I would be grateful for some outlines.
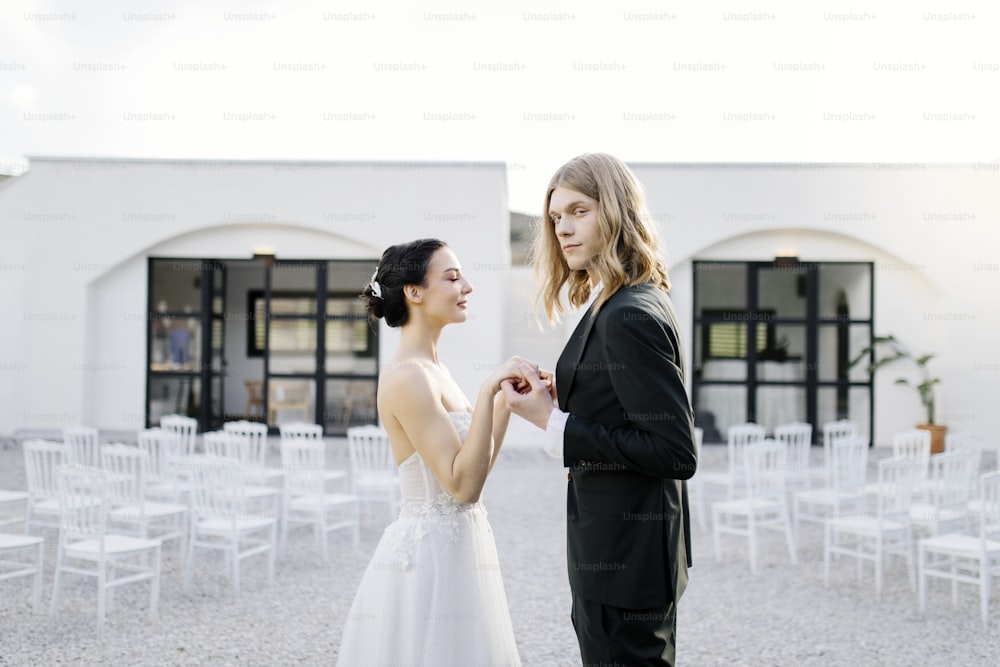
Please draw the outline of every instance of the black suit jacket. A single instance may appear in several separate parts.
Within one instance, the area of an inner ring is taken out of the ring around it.
[[[588,310],[569,340],[556,366],[558,405],[569,414],[564,435],[564,463],[570,470],[567,503],[568,574],[574,595],[612,606],[634,609],[661,608],[679,599],[687,583],[687,569],[691,562],[689,516],[686,483],[696,469],[692,409],[684,386],[683,351],[677,331],[676,317],[667,294],[651,283],[618,289],[593,318]]]

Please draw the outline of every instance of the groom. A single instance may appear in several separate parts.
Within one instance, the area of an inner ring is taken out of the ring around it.
[[[570,468],[567,495],[567,542],[569,577],[573,600],[572,617],[584,664],[639,665],[674,665],[677,605],[685,587],[691,557],[686,483],[696,470],[692,412],[683,381],[683,352],[672,305],[667,295],[669,281],[639,183],[624,163],[608,155],[587,153],[560,167],[549,184],[537,247],[536,265],[543,280],[541,299],[551,320],[562,311],[560,295],[565,287],[572,306],[589,306],[558,360],[554,379],[527,366],[521,369],[531,390],[505,382],[504,396],[513,411],[546,431],[546,450]]]

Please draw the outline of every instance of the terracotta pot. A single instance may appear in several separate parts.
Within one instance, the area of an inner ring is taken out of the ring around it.
[[[942,425],[920,424],[916,428],[929,431],[931,436],[931,454],[942,453],[944,450],[945,438],[947,427]]]

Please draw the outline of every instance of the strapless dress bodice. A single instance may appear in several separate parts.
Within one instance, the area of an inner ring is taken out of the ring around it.
[[[446,491],[418,452],[413,452],[399,467],[399,479],[401,495],[401,518],[451,515],[463,511],[470,511],[480,503],[462,503],[458,501]],[[463,442],[471,425],[472,413],[467,411],[450,411],[449,415],[455,426]]]

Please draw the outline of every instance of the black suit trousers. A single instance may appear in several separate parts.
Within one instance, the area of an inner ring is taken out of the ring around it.
[[[671,601],[665,609],[624,609],[588,600],[575,595],[573,599],[572,620],[577,635],[584,667],[632,667],[673,666],[675,662],[676,626],[676,605]]]

